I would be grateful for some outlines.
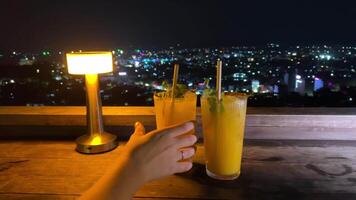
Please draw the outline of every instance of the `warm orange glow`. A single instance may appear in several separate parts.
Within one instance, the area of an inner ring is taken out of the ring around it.
[[[113,71],[113,65],[112,52],[82,52],[78,53],[68,53],[66,54],[68,70],[69,74],[95,74],[111,72]]]
[[[87,82],[92,85],[97,83],[98,81],[98,75],[96,74],[86,74],[85,77]]]
[[[91,145],[98,145],[102,144],[102,141],[100,135],[98,135],[94,137],[91,142]]]

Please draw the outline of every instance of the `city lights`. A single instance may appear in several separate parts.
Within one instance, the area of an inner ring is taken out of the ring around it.
[[[60,51],[41,51],[37,53],[25,53],[18,51],[12,51],[5,53],[1,53],[0,62],[11,60],[15,69],[28,75],[18,76],[19,72],[8,74],[4,73],[0,74],[0,97],[4,98],[7,106],[19,100],[24,90],[20,90],[22,86],[37,88],[39,84],[44,92],[42,103],[37,102],[29,97],[25,105],[65,105],[74,102],[78,105],[78,100],[66,93],[73,91],[82,91],[83,79],[68,74],[73,74],[104,72],[108,72],[114,69],[114,73],[109,76],[103,75],[100,80],[105,83],[102,91],[105,102],[111,105],[117,105],[116,94],[121,94],[130,105],[152,105],[151,95],[156,91],[163,89],[162,82],[171,78],[173,63],[179,63],[185,72],[180,77],[182,82],[190,88],[195,89],[197,94],[202,94],[204,87],[200,85],[206,79],[210,79],[210,83],[214,82],[214,65],[217,59],[222,59],[226,72],[222,78],[224,91],[252,92],[251,104],[265,105],[267,99],[276,99],[293,94],[300,95],[301,102],[292,102],[296,105],[304,105],[303,98],[309,97],[315,99],[324,98],[319,92],[339,93],[345,96],[345,99],[354,98],[352,93],[356,78],[356,47],[348,48],[315,45],[311,46],[285,47],[275,44],[268,44],[267,46],[257,47],[189,48],[173,48],[157,50],[147,49],[114,49],[96,60],[105,66],[94,66],[92,60],[88,60],[73,68],[72,64],[85,57],[84,53],[77,57],[68,59],[68,63],[63,62],[63,57],[68,52]],[[104,64],[108,58],[113,59],[114,66],[110,67]],[[355,103],[355,101],[348,101],[338,102],[334,103],[341,106],[343,102]],[[65,70],[66,63],[69,67],[69,73]],[[124,101],[120,101],[118,105],[124,105]],[[279,105],[285,105],[281,101]],[[292,103],[284,102],[289,105]]]

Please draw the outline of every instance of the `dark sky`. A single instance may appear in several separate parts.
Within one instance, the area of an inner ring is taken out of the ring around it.
[[[117,47],[139,47],[143,48],[160,47],[166,47],[178,43],[188,47],[246,45],[257,45],[269,42],[278,42],[284,44],[311,43],[346,44],[356,44],[356,0],[333,0],[261,0],[229,1],[221,0],[217,1],[189,0],[110,0],[85,1],[77,0],[0,0],[0,50],[83,49],[105,49]]]

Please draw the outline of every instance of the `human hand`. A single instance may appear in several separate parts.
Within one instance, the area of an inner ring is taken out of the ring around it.
[[[100,178],[98,182],[82,195],[80,199],[86,200],[107,199],[118,199],[127,200],[131,199],[140,186],[149,181],[176,173],[188,171],[192,166],[192,162],[184,159],[192,157],[195,152],[194,144],[197,140],[196,136],[192,134],[186,134],[194,130],[194,124],[190,122],[150,132],[145,135],[145,130],[142,124],[138,122],[135,125],[135,131],[132,135],[127,143],[122,150],[122,153],[115,164]]]
[[[195,154],[195,148],[193,146],[197,140],[196,136],[192,134],[186,134],[194,129],[194,125],[192,122],[188,122],[159,130],[155,130],[145,134],[144,126],[140,123],[136,122],[135,127],[135,131],[130,138],[124,148],[124,152],[127,153],[130,166],[134,169],[137,176],[135,176],[141,178],[143,183],[176,173],[186,172],[192,168],[192,161],[186,160]]]

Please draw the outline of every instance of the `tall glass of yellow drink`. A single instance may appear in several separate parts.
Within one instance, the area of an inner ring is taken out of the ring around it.
[[[221,95],[221,99],[220,102],[214,93],[214,95],[204,94],[201,99],[201,109],[203,130],[206,161],[206,170],[208,175],[213,178],[223,180],[232,180],[237,178],[240,174],[245,123],[247,102],[248,95],[240,93],[226,93]]]
[[[195,93],[191,91],[186,91],[183,96],[173,98],[163,92],[157,93],[154,96],[154,105],[156,116],[156,121],[157,129],[165,128],[165,127],[177,124],[183,123],[183,122],[196,120],[196,104],[197,98]]]

